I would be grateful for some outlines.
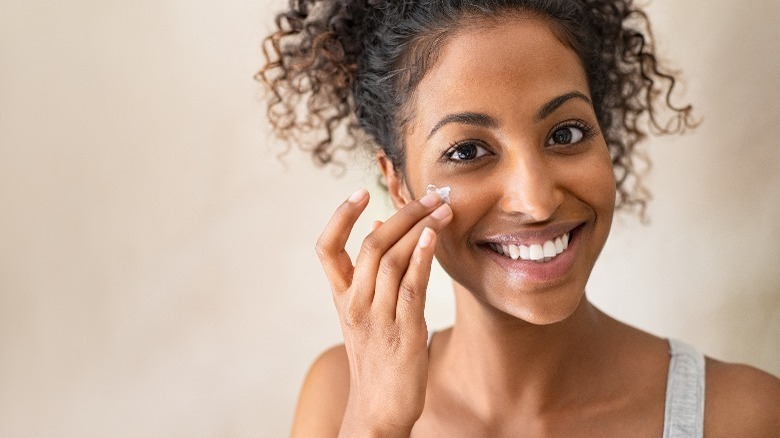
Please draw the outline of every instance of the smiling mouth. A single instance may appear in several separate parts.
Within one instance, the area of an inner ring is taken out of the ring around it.
[[[514,243],[516,244],[500,243],[487,243],[486,247],[500,255],[515,260],[531,261],[540,263],[544,263],[552,260],[565,251],[568,247],[571,232],[567,232],[551,240],[546,241],[542,243],[527,244]]]

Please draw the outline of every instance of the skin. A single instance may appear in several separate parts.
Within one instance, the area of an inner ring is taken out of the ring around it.
[[[351,229],[368,202],[367,193],[359,192],[339,207],[320,239],[318,251],[333,291],[346,343],[325,352],[313,365],[302,388],[292,436],[567,436],[662,436],[668,359],[668,342],[614,320],[587,302],[585,284],[610,231],[616,188],[605,141],[598,128],[584,72],[575,53],[559,39],[543,19],[520,15],[462,27],[445,45],[437,62],[422,80],[411,102],[412,120],[406,132],[407,161],[402,174],[380,155],[379,161],[398,212],[368,235],[354,264],[343,249]],[[776,436],[780,426],[780,380],[753,368],[707,360],[705,436]],[[457,305],[455,326],[437,334],[428,350],[423,312],[426,287],[433,253],[453,279]],[[569,249],[545,265],[508,261],[487,248],[486,243],[502,239],[535,243],[575,228]],[[452,186],[452,204],[444,205],[434,196],[417,200],[429,183]],[[476,117],[449,117],[461,113],[480,114]]]

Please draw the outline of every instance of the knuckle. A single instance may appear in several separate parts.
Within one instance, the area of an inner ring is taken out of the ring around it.
[[[408,303],[414,302],[418,297],[421,293],[421,290],[414,284],[408,281],[402,281],[399,288],[399,300]]]
[[[402,269],[402,265],[398,258],[392,255],[388,254],[383,257],[380,262],[379,268],[382,275],[389,277],[393,276]]]
[[[348,327],[352,329],[356,329],[364,327],[367,325],[368,321],[367,315],[363,312],[351,305],[348,305],[344,313],[342,318],[344,324]]]
[[[361,247],[361,253],[367,256],[378,251],[381,247],[381,243],[374,233],[373,233],[365,238]]]
[[[397,351],[401,346],[403,342],[402,333],[399,327],[395,325],[388,325],[382,332],[385,346],[391,351]]]
[[[328,258],[330,253],[330,240],[325,235],[321,235],[318,239],[315,245],[315,251],[320,260],[324,260]]]

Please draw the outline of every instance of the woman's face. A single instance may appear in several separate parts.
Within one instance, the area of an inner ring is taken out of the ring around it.
[[[576,54],[556,37],[546,21],[528,16],[517,16],[479,28],[467,28],[458,32],[444,45],[436,63],[421,81],[411,103],[412,117],[405,135],[407,151],[404,177],[392,195],[399,205],[423,194],[427,185],[452,186],[451,203],[455,219],[438,237],[437,258],[451,277],[484,304],[535,324],[553,323],[569,317],[582,298],[587,279],[609,233],[615,202],[615,185],[610,156],[592,107],[586,75]]]

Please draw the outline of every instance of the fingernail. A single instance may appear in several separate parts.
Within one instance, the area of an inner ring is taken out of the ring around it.
[[[452,211],[448,204],[443,204],[431,213],[431,217],[438,220],[442,220],[448,218],[452,213]]]
[[[358,203],[363,200],[367,196],[368,192],[364,189],[360,189],[351,195],[347,200],[351,203]]]
[[[435,193],[430,193],[421,198],[419,201],[422,205],[429,208],[434,206],[440,203],[441,202],[441,198],[438,194],[434,192]]]
[[[432,242],[433,238],[433,230],[428,227],[425,227],[419,239],[418,244],[419,248],[426,248],[430,246]]]

